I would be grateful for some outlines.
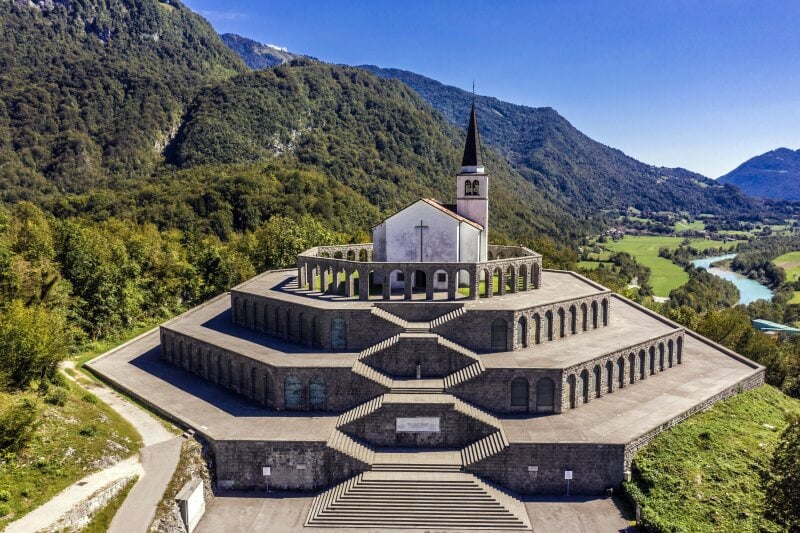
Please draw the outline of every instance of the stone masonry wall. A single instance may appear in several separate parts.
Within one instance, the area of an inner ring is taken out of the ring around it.
[[[325,442],[274,442],[252,441],[211,441],[216,465],[216,474],[218,486],[224,490],[242,490],[265,491],[267,487],[267,480],[263,474],[263,466],[270,466],[269,489],[279,491],[314,491],[340,482],[368,469],[367,465],[348,456],[326,447]]]
[[[344,432],[375,447],[391,447],[462,448],[496,431],[496,429],[478,420],[454,410],[451,404],[384,404],[379,410],[338,428]],[[403,417],[440,417],[440,432],[396,432],[396,419]]]
[[[473,360],[438,343],[436,337],[428,335],[415,337],[407,336],[401,337],[397,343],[362,360],[366,364],[388,375],[398,378],[415,377],[417,363],[420,363],[421,374],[422,378],[442,377],[457,371],[473,363]]]
[[[387,391],[376,383],[352,372],[348,367],[276,367],[259,360],[221,348],[210,343],[169,329],[161,326],[161,355],[162,359],[263,405],[277,410],[322,411],[341,411],[350,409]],[[287,384],[294,389],[296,402],[292,405],[287,405]]]
[[[467,471],[521,494],[531,495],[544,494],[561,495],[566,494],[565,470],[573,471],[573,478],[570,483],[570,494],[601,494],[606,488],[619,486],[623,479],[624,471],[623,466],[624,446],[612,444],[512,444],[501,453],[483,460],[466,468]]]
[[[485,410],[496,413],[528,412],[533,413],[561,412],[561,370],[556,369],[548,370],[540,369],[521,368],[517,369],[486,369],[480,376],[447,390],[452,394]],[[529,393],[527,409],[518,407],[511,407],[511,387],[512,381],[517,378],[522,378],[527,381]],[[540,405],[538,394],[542,377],[552,379],[554,388],[553,405],[553,411],[549,410]]]

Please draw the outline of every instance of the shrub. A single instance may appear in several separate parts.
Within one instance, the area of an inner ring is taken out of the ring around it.
[[[97,431],[97,426],[94,424],[90,424],[80,428],[79,433],[80,435],[90,437],[95,435]]]
[[[65,389],[58,387],[51,389],[45,397],[44,401],[47,403],[52,405],[63,406],[67,403],[68,393]]]
[[[7,515],[11,512],[10,508],[7,504],[3,503],[0,503],[0,517],[3,517]]]
[[[90,393],[87,393],[82,396],[82,401],[93,404],[97,404],[98,400],[96,396]]]
[[[0,490],[0,502],[8,502],[11,496],[10,492],[7,490]]]
[[[5,408],[0,413],[0,451],[7,452],[14,452],[19,450],[27,444],[38,425],[39,421],[39,409],[35,401],[27,397],[23,397]]]

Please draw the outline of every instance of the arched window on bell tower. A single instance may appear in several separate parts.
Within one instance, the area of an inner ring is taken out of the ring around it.
[[[467,179],[464,183],[464,195],[467,196],[471,196],[473,193],[473,185],[471,181]]]
[[[473,180],[472,183],[472,195],[477,196],[481,195],[480,194],[480,185],[478,180]]]

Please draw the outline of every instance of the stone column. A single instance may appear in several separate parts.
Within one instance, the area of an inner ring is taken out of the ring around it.
[[[504,268],[501,268],[499,273],[498,280],[498,285],[499,295],[506,295],[506,273]]]
[[[369,272],[359,270],[359,300],[369,300]]]
[[[409,300],[412,298],[413,285],[412,284],[414,271],[412,270],[411,272],[407,271],[404,272],[404,299]]]
[[[384,300],[390,300],[391,296],[391,272],[383,272],[382,275],[383,280],[382,285],[382,294]]]
[[[434,284],[436,272],[434,271],[425,271],[426,279],[426,300],[433,300],[434,290]]]
[[[455,272],[448,272],[448,297],[447,295],[448,300],[455,300],[459,281],[458,279],[459,273],[457,269]]]
[[[477,267],[470,272],[470,284],[469,299],[474,300],[478,299],[480,297],[479,290],[480,286],[479,284],[480,282]]]
[[[320,290],[321,293],[326,293],[328,290],[328,270],[326,266],[325,268],[321,269],[320,274],[320,279],[321,283]]]
[[[346,278],[345,279],[345,286],[344,288],[346,297],[350,298],[354,296],[354,271],[347,272],[346,270],[345,274]]]

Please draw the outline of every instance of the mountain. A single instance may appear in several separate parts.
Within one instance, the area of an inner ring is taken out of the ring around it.
[[[631,207],[644,211],[686,211],[697,214],[702,213],[747,215],[758,212],[760,204],[732,187],[725,186],[688,170],[656,167],[640,162],[618,150],[594,141],[573,126],[553,109],[548,107],[534,108],[505,102],[492,97],[476,96],[482,139],[506,157],[511,165],[551,201],[576,215],[592,215],[607,209],[622,210]],[[466,115],[459,111],[469,106],[473,96],[468,92],[411,72],[362,64],[363,69],[383,78],[398,79],[413,89],[450,122],[462,128],[466,127]]]
[[[783,200],[800,201],[800,149],[794,151],[787,148],[780,148],[749,159],[732,171],[717,180],[721,183],[733,185],[752,196]]]
[[[185,109],[200,87],[246,71],[244,63],[222,43],[212,27],[205,20],[175,0],[0,0],[0,187],[8,200],[28,197],[38,191],[83,192],[107,185],[112,177],[148,176],[162,157],[160,153],[178,127]]]
[[[249,67],[255,70],[269,68],[280,65],[302,56],[296,54],[290,53],[286,48],[268,44],[263,44],[248,38],[235,34],[230,33],[220,34],[223,43],[240,56]]]
[[[422,196],[433,196],[447,202],[454,199],[454,176],[459,167],[465,139],[464,132],[448,123],[413,91],[398,81],[378,78],[361,69],[333,65],[302,59],[275,68],[239,75],[201,91],[188,110],[183,124],[168,151],[169,162],[184,170],[203,165],[274,161],[280,164],[315,169],[348,186],[385,212],[395,211]],[[569,214],[557,208],[492,149],[485,149],[485,159],[492,176],[492,198],[491,227],[505,236],[519,238],[540,235],[580,235],[585,229]],[[460,111],[468,117],[469,105]]]

